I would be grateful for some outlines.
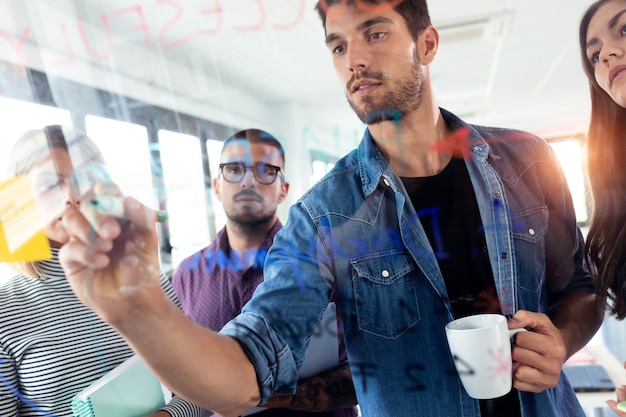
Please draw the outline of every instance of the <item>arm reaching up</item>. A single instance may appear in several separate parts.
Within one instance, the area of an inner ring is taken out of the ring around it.
[[[124,207],[128,220],[122,221],[86,211],[75,211],[66,216],[64,222],[71,237],[60,253],[60,259],[72,288],[80,299],[120,333],[144,360],[161,381],[183,398],[224,415],[236,415],[259,402],[259,392],[255,370],[238,342],[230,337],[210,331],[194,324],[165,296],[159,285],[158,239],[154,225],[154,213],[132,198],[125,198]]]

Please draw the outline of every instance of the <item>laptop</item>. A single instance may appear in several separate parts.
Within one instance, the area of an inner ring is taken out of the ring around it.
[[[566,376],[575,392],[610,392],[615,390],[615,386],[607,372],[603,366],[596,364],[588,364],[584,365],[567,365],[563,367],[563,372]]]

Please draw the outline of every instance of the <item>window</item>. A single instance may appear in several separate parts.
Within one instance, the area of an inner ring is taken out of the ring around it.
[[[211,139],[206,141],[209,164],[209,167],[212,177],[216,179],[219,174],[219,167],[221,152],[223,145],[223,141]],[[214,209],[214,214],[216,230],[220,230],[226,225],[226,216],[221,202],[216,199],[214,193],[211,192],[212,205]]]
[[[338,159],[322,151],[313,150],[315,151],[311,151],[311,157],[312,171],[311,184],[314,184],[318,181],[333,168]]]
[[[199,137],[161,130],[158,133],[161,162],[163,169],[163,177],[169,217],[169,225],[170,243],[172,247],[172,265],[176,266],[187,256],[206,246],[210,243],[209,228],[209,212],[207,208],[207,194],[210,188],[205,188],[205,181],[210,184],[210,178],[205,178],[202,163],[202,151]]]
[[[158,174],[162,170],[151,156],[147,133],[147,129],[143,126],[125,122],[89,115],[85,120],[87,133],[89,137],[93,139],[101,150],[113,181],[119,186],[123,194],[134,197],[151,208],[157,208],[157,190],[153,189],[152,168]]]
[[[582,153],[582,144],[580,140],[574,139],[563,140],[550,142],[550,144],[554,150],[563,170],[572,196],[577,222],[580,224],[586,224],[588,220],[588,207],[586,193],[584,171]]]
[[[0,114],[12,116],[4,117],[2,123],[2,135],[0,135],[0,176],[3,180],[7,175],[7,166],[8,160],[12,147],[25,132],[52,124],[71,125],[71,119],[69,111],[47,106],[30,103],[28,102],[0,97]]]

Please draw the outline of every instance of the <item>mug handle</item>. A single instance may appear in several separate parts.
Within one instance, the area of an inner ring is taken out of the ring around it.
[[[509,336],[511,339],[514,338],[515,335],[521,332],[528,331],[528,329],[524,328],[518,328],[516,329],[508,329],[509,335]]]

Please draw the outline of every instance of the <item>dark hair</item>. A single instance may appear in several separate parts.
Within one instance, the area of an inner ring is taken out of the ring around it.
[[[327,11],[330,6],[341,5],[345,7],[356,7],[365,10],[373,10],[385,8],[392,8],[404,18],[407,26],[413,38],[417,38],[422,31],[431,24],[430,16],[428,10],[426,0],[318,0],[315,7],[321,19],[324,30],[326,29],[326,19]]]
[[[606,308],[620,320],[626,317],[626,226],[626,128],[626,110],[617,104],[598,84],[595,78],[593,65],[587,57],[586,48],[588,26],[598,8],[611,0],[600,0],[592,4],[582,17],[579,28],[579,41],[582,64],[589,83],[591,103],[591,118],[586,140],[586,169],[591,187],[593,206],[590,221],[590,228],[585,247],[586,258],[591,267],[596,285],[596,294],[599,305]]]
[[[224,141],[223,149],[232,142],[239,140],[245,140],[253,144],[264,144],[269,145],[277,149],[278,153],[281,157],[283,162],[283,170],[285,163],[285,153],[281,142],[268,132],[258,129],[246,129],[237,132]]]

